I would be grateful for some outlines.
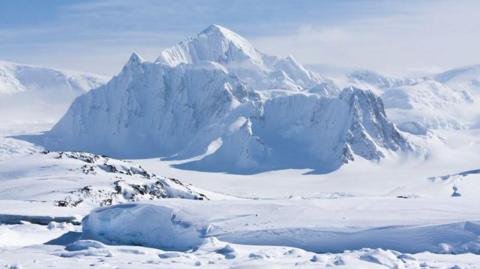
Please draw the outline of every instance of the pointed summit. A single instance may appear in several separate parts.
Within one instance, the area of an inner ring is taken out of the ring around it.
[[[251,87],[259,89],[285,89],[297,91],[311,88],[318,84],[320,78],[310,71],[306,69],[292,57],[284,58],[279,58],[275,56],[270,56],[261,52],[256,49],[244,38],[238,34],[222,26],[212,24],[195,36],[161,52],[155,63],[162,64],[174,67],[180,64],[199,64],[202,62],[213,62],[225,68],[230,73],[235,75],[243,82]],[[277,76],[283,72],[284,74],[283,79]],[[279,78],[272,81],[271,77]]]
[[[142,72],[144,60],[143,59],[140,55],[135,52],[133,52],[130,57],[126,64],[124,65],[122,69],[122,73],[126,73],[126,77],[132,77],[133,74],[137,73]]]
[[[226,28],[218,25],[212,24],[194,37],[181,42],[173,47],[163,51],[157,61],[157,63],[162,63],[174,66],[183,63],[197,63],[203,61],[211,61],[223,64],[235,62],[248,62],[259,65],[262,65],[262,54],[257,51],[246,39]]]
[[[205,33],[203,34],[216,33],[228,32],[233,33],[232,31],[222,26],[215,24],[211,24],[200,33],[200,34]]]
[[[135,52],[133,52],[130,57],[127,63],[127,65],[136,65],[140,64],[144,61],[142,57],[138,54]]]
[[[204,35],[218,38],[218,41],[226,41],[231,42],[238,46],[239,47],[253,47],[247,40],[238,34],[222,26],[214,24],[212,24],[205,29],[197,35],[197,38],[202,36]]]

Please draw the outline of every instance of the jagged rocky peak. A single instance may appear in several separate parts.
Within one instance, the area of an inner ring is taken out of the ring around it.
[[[145,69],[144,63],[148,63],[141,56],[135,52],[133,52],[123,67],[120,74],[118,76],[114,77],[113,81],[115,81],[119,84],[129,85],[133,78],[138,76],[142,74],[144,69]]]
[[[135,52],[133,52],[130,57],[126,65],[128,66],[132,65],[136,65],[140,64],[144,62],[144,60],[140,55]]]
[[[390,122],[387,118],[382,100],[372,92],[368,90],[362,90],[354,87],[350,87],[342,91],[340,98],[348,102],[351,111],[351,124],[347,136],[347,142],[354,153],[367,159],[372,160],[379,160],[384,157],[383,149],[395,151],[413,151],[412,145],[402,136],[393,123]]]

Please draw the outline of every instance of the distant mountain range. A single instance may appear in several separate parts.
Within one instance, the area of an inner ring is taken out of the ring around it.
[[[53,122],[63,115],[72,101],[78,96],[106,82],[107,78],[95,75],[68,71],[63,71],[42,67],[6,62],[0,62],[0,120],[5,123],[8,122],[33,122],[37,121],[48,122]]]

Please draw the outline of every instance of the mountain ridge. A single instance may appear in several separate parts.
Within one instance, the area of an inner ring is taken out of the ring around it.
[[[0,117],[4,122],[21,121],[43,121],[47,120],[51,121],[56,120],[66,111],[70,102],[76,97],[86,92],[91,89],[99,86],[105,82],[106,78],[86,73],[71,71],[65,71],[33,65],[26,65],[4,61],[0,61]],[[15,114],[17,118],[13,119],[8,115]]]
[[[76,99],[67,113],[52,129],[47,136],[48,145],[52,149],[89,151],[123,157],[167,157],[188,161],[178,166],[188,169],[244,173],[253,173],[274,169],[299,168],[310,168],[320,172],[332,171],[358,156],[373,161],[378,161],[390,155],[412,152],[414,147],[402,136],[386,116],[382,100],[370,92],[354,88],[338,89],[305,68],[291,57],[281,58],[264,54],[249,46],[248,50],[262,56],[260,62],[250,54],[231,48],[231,43],[225,41],[224,29],[217,26],[211,26],[195,37],[174,46],[176,53],[182,61],[144,61],[134,52],[121,72],[105,85]],[[240,40],[244,43],[242,38],[227,32],[227,37]],[[300,158],[293,158],[288,150],[293,150]]]

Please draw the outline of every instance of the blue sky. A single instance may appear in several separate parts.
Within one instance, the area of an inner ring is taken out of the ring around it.
[[[463,65],[480,64],[480,34],[480,19],[477,13],[480,8],[480,1],[420,1],[406,0],[402,1],[358,0],[316,1],[246,0],[230,1],[180,0],[174,1],[140,0],[133,1],[119,0],[78,1],[46,0],[40,1],[17,0],[13,1],[0,1],[0,59],[18,62],[111,75],[118,72],[133,50],[152,61],[162,49],[198,32],[213,23],[222,25],[244,36],[263,52],[281,56],[292,55],[305,64],[311,64],[360,67],[396,75],[426,72],[434,72]]]

